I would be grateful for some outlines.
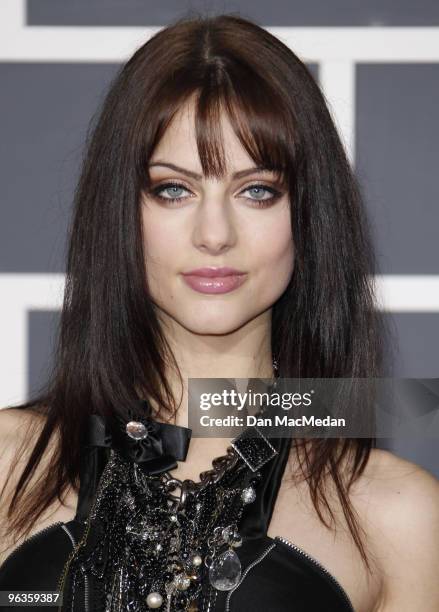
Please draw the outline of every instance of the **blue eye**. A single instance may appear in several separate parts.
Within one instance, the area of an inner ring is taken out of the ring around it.
[[[255,208],[267,208],[272,205],[283,195],[281,191],[267,186],[263,184],[253,184],[244,189],[241,193],[249,192],[253,192],[254,197],[250,197],[244,196],[246,200],[253,203]]]
[[[187,191],[182,185],[170,183],[161,186],[156,190],[154,192],[156,196],[163,200],[175,201],[181,199],[182,194],[180,193],[183,191]],[[159,195],[164,192],[169,192],[170,197]]]
[[[260,200],[261,201],[266,200],[270,200],[274,192],[268,188],[262,185],[254,185],[248,188],[244,191],[248,191],[253,192],[254,195],[256,200]],[[263,197],[266,193],[271,194],[268,198]]]
[[[258,208],[264,208],[269,206],[279,199],[283,195],[280,191],[262,184],[254,184],[243,189],[240,193],[252,192],[254,197],[244,196],[244,199],[254,204]],[[158,186],[151,192],[155,198],[163,202],[170,203],[178,203],[189,197],[182,192],[190,193],[189,189],[179,183],[170,182]],[[162,195],[167,193],[169,195]]]

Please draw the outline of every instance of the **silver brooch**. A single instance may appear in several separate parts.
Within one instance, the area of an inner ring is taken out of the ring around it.
[[[148,436],[148,432],[146,427],[143,423],[136,421],[129,421],[126,426],[126,432],[128,436],[135,440],[140,440],[144,439]]]

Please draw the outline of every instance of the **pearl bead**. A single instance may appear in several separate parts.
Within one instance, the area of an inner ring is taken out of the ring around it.
[[[156,592],[150,592],[146,598],[146,602],[148,606],[148,608],[152,609],[156,609],[160,607],[163,603],[163,599],[160,593]]]
[[[192,564],[197,567],[198,565],[199,567],[202,563],[202,557],[199,555],[194,555],[192,559]]]

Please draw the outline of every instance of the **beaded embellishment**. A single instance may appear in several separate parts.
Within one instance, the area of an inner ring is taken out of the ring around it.
[[[141,416],[133,414],[113,436],[105,435],[105,426],[97,415],[93,432],[100,440],[97,445],[110,447],[109,458],[100,478],[93,505],[85,523],[84,533],[66,563],[59,582],[59,590],[62,594],[61,612],[145,612],[155,609],[164,612],[212,612],[217,592],[232,590],[241,578],[241,562],[235,550],[243,543],[238,529],[244,506],[256,500],[258,483],[262,477],[259,469],[278,453],[257,427],[249,427],[233,440],[225,455],[214,459],[210,470],[201,473],[198,483],[188,479],[181,481],[169,472],[186,456],[191,430],[154,421],[148,414],[149,406],[143,400]],[[272,365],[277,372],[277,362]]]
[[[256,428],[250,428],[235,439],[225,455],[212,460],[212,469],[201,474],[199,482],[175,479],[168,471],[150,475],[113,448],[100,480],[94,504],[88,518],[84,535],[65,567],[60,589],[63,593],[62,611],[76,612],[79,598],[78,592],[84,590],[96,610],[107,612],[146,612],[153,609],[169,612],[198,611],[203,612],[210,610],[216,591],[231,590],[241,577],[241,564],[235,549],[240,546],[239,523],[245,504],[254,502],[261,474],[257,470],[278,452]],[[130,430],[138,435],[141,428],[131,424]]]

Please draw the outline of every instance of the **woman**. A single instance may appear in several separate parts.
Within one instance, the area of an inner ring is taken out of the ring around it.
[[[188,378],[373,377],[382,375],[384,326],[374,305],[369,276],[375,265],[358,188],[320,91],[304,64],[279,40],[248,20],[226,16],[182,20],[156,34],[131,57],[112,85],[90,139],[76,196],[67,265],[66,284],[55,370],[45,391],[28,403],[0,413],[3,442],[2,550],[1,590],[61,590],[64,610],[265,610],[387,612],[439,610],[438,580],[439,490],[437,479],[421,468],[374,447],[374,439],[257,440],[252,471],[244,440],[191,438],[187,424]]]

